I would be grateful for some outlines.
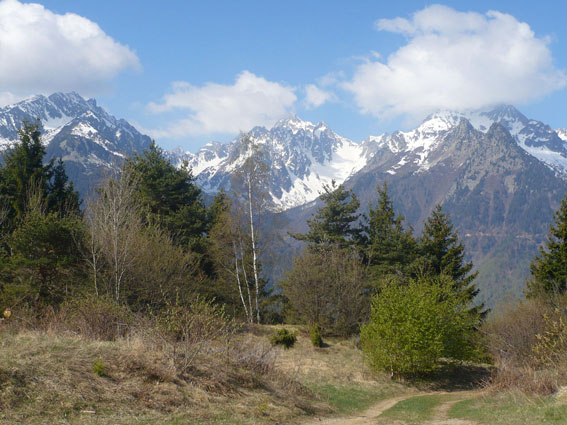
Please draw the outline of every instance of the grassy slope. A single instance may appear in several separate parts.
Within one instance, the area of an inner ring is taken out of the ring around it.
[[[328,347],[313,349],[305,333],[300,332],[296,346],[290,350],[276,349],[277,357],[271,371],[259,374],[236,366],[224,371],[219,365],[200,365],[188,376],[175,376],[165,365],[159,354],[140,347],[136,340],[113,342],[87,342],[75,337],[64,337],[34,333],[11,334],[0,331],[0,423],[51,424],[247,424],[299,423],[308,415],[326,416],[354,414],[381,400],[406,395],[410,397],[383,413],[376,423],[418,424],[433,419],[439,406],[454,399],[453,394],[432,394],[429,387],[420,391],[373,374],[364,364],[360,351],[355,349],[353,341],[328,341]],[[453,403],[448,411],[449,417],[470,420],[478,424],[517,425],[529,423],[548,424],[567,424],[567,400],[530,397],[514,393],[490,394]],[[262,327],[240,336],[256,343],[265,342],[275,327]],[[101,377],[92,369],[96,362],[105,366]]]
[[[226,370],[222,363],[208,364],[205,358],[186,376],[177,375],[169,369],[161,353],[149,350],[136,340],[112,342],[88,342],[73,336],[64,337],[31,332],[14,335],[0,330],[0,423],[51,424],[229,424],[266,424],[295,422],[308,415],[325,416],[362,410],[376,401],[409,390],[386,379],[377,379],[365,366],[360,352],[349,342],[333,342],[326,348],[314,349],[304,333],[300,334],[296,346],[290,350],[275,349],[275,361],[270,370],[256,373],[244,367],[232,366]],[[274,331],[275,327],[261,327],[239,336],[244,340],[261,346]],[[103,373],[92,370],[95,364],[103,365]]]

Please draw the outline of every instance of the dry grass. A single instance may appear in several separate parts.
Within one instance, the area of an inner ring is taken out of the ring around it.
[[[354,340],[328,340],[324,348],[312,347],[307,330],[300,327],[285,326],[298,333],[297,344],[289,350],[271,346],[268,341],[278,326],[253,326],[238,329],[199,341],[199,351],[188,352],[193,358],[187,367],[179,367],[179,362],[186,354],[150,320],[132,318],[126,331],[115,332],[109,327],[102,335],[97,330],[101,315],[72,317],[71,323],[60,315],[48,315],[35,322],[29,317],[0,329],[0,424],[139,424],[258,424],[293,423],[308,415],[327,415],[359,411],[380,400],[410,390],[381,376],[377,376],[366,366]],[[113,341],[100,341],[96,338],[107,338]]]
[[[142,338],[135,336],[111,342],[89,341],[77,336],[60,336],[38,331],[25,331],[14,333],[0,332],[0,423],[60,424],[76,423],[119,424],[140,423],[250,423],[271,423],[312,412],[318,408],[312,406],[313,395],[301,385],[275,369],[275,352],[269,345],[243,332],[234,348],[220,355],[212,355],[210,351],[199,357],[190,370],[179,373],[164,352],[155,349]],[[104,372],[101,377],[92,369],[95,363],[104,365]]]

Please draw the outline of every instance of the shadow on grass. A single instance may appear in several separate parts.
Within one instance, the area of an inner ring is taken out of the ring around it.
[[[433,391],[444,391],[449,392],[482,389],[487,385],[494,367],[489,365],[447,361],[441,364],[435,371],[425,374],[420,374],[402,378],[404,382],[420,390]]]

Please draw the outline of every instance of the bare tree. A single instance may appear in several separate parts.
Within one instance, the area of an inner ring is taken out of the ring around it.
[[[247,216],[248,225],[252,256],[252,270],[254,282],[255,314],[257,323],[260,323],[260,309],[259,304],[260,290],[259,268],[258,264],[259,258],[258,246],[259,234],[259,227],[258,222],[260,218],[267,210],[267,194],[264,188],[268,173],[268,169],[258,145],[247,135],[242,135],[241,144],[242,153],[246,158],[242,166],[233,179],[233,189],[236,188],[240,189],[240,196],[234,198],[244,204]]]
[[[97,198],[88,205],[87,222],[90,232],[91,244],[90,263],[94,273],[95,287],[98,293],[99,283],[100,258],[104,260],[109,269],[109,273],[101,276],[105,281],[108,290],[116,303],[120,302],[127,273],[136,264],[137,250],[135,244],[138,234],[142,228],[142,224],[134,197],[135,182],[127,171],[120,174],[116,173],[97,189]]]

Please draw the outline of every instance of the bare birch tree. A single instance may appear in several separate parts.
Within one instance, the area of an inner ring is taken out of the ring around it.
[[[97,262],[103,258],[110,272],[102,275],[108,290],[116,303],[120,302],[127,274],[136,263],[137,251],[135,242],[142,227],[138,209],[134,199],[135,182],[126,171],[120,175],[116,174],[110,178],[99,188],[95,201],[89,204],[87,214],[87,223],[90,231],[91,243],[91,265],[93,269],[96,288],[98,289],[99,267]]]
[[[242,152],[246,159],[233,180],[233,189],[240,191],[235,196],[235,200],[240,201],[246,212],[247,217],[252,259],[252,268],[254,287],[254,311],[256,318],[256,322],[260,324],[260,306],[259,301],[261,289],[260,287],[259,266],[259,232],[260,228],[259,223],[260,218],[267,210],[267,195],[264,185],[267,180],[268,168],[260,150],[257,144],[247,135],[243,135],[241,141],[241,146]]]

